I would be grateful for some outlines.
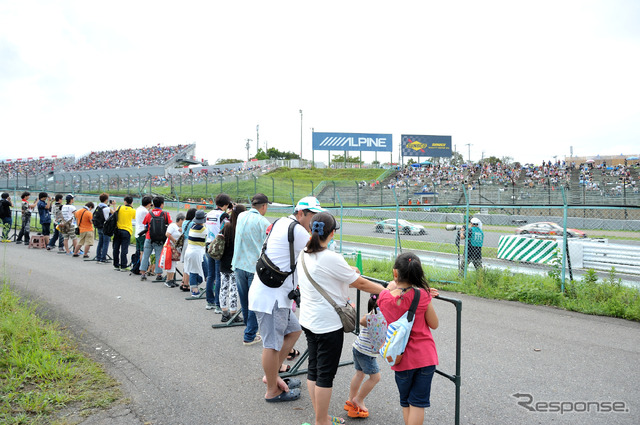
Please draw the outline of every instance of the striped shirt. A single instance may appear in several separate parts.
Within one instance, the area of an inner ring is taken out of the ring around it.
[[[188,233],[188,244],[191,245],[204,247],[207,235],[207,231],[206,227],[201,224],[196,224],[192,226]]]

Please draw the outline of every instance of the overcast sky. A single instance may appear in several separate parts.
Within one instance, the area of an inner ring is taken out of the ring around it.
[[[252,139],[250,153],[256,152],[256,124],[260,126],[259,144],[299,153],[302,109],[303,157],[311,160],[311,128],[325,132],[393,133],[393,161],[397,161],[400,134],[450,135],[457,150],[475,161],[485,156],[510,157],[522,162],[536,162],[569,155],[571,145],[575,155],[636,155],[640,153],[640,0],[515,1],[268,1],[56,1],[0,0],[0,158],[71,154],[79,155],[95,150],[197,142],[197,157],[246,159],[245,139]],[[316,151],[316,160],[326,160],[328,153]],[[379,158],[387,162],[388,152]]]

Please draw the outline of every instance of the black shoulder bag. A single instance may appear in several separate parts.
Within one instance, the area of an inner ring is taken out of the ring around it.
[[[265,241],[259,258],[256,264],[256,272],[262,283],[271,288],[277,288],[281,287],[287,277],[294,273],[296,267],[294,255],[294,249],[293,245],[294,237],[293,233],[295,225],[299,223],[295,220],[289,225],[288,232],[288,237],[290,253],[290,268],[292,270],[288,272],[282,271],[269,259],[265,252],[268,240],[275,226],[279,219],[274,222],[274,223],[270,232]]]

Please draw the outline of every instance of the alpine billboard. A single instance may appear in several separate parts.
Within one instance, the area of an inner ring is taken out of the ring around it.
[[[349,133],[341,133],[313,132],[313,150],[358,151],[367,151],[392,152],[393,148],[392,139],[392,134]]]

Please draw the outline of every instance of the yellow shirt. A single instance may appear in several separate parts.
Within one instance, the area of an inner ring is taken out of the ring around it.
[[[133,234],[133,229],[132,220],[135,219],[136,211],[132,207],[125,205],[119,208],[117,223],[117,228],[128,231],[130,235]]]

